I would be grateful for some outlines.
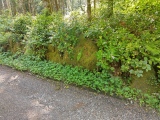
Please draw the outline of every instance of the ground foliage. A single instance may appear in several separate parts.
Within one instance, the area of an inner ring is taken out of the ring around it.
[[[54,79],[59,80],[57,81],[62,81],[67,84],[73,84],[78,86],[82,86],[93,89],[94,90],[98,92],[101,92],[106,93],[112,96],[114,95],[118,96],[122,98],[125,98],[129,100],[134,100],[138,102],[142,105],[148,106],[156,109],[160,112],[160,98],[157,94],[151,95],[142,93],[141,91],[130,87],[125,86],[120,78],[118,77],[113,76],[106,71],[102,71],[101,73],[96,71],[90,71],[86,69],[79,67],[75,67],[68,65],[64,65],[57,63],[49,62],[45,60],[41,60],[34,56],[29,56],[23,55],[20,53],[12,54],[8,52],[1,54],[0,55],[0,64],[9,66],[22,71],[30,71],[31,73],[39,75],[47,78]]]

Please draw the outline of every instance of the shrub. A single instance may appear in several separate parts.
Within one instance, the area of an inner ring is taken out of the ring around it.
[[[37,17],[33,20],[32,25],[33,26],[29,29],[28,36],[28,43],[27,43],[31,50],[32,50],[33,54],[37,56],[38,58],[43,59],[45,58],[45,54],[47,50],[47,47],[49,42],[49,38],[51,35],[49,34],[51,34],[49,30],[49,27],[53,19],[53,17],[49,15],[48,11],[46,10],[44,10],[42,14],[35,16]]]
[[[53,15],[56,16],[54,19],[50,28],[50,30],[52,34],[50,38],[51,43],[54,48],[55,46],[62,55],[65,52],[69,54],[71,58],[73,53],[73,48],[76,46],[79,39],[78,35],[79,37],[82,34],[83,30],[84,29],[82,24],[77,20],[79,18],[75,18],[75,16],[74,15],[70,16],[72,18],[69,21],[69,23],[67,19],[63,19],[61,15],[60,17],[59,14]]]
[[[5,14],[0,15],[0,24],[1,22],[0,27],[0,52],[3,51],[7,51],[9,48],[9,40],[11,37],[12,36],[11,31],[11,24],[13,20],[11,17],[11,16],[8,15],[4,13]]]

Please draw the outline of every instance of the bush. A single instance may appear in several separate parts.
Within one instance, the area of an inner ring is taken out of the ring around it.
[[[115,75],[121,75],[130,76],[130,74],[133,74],[138,76],[139,77],[143,76],[143,71],[147,71],[152,69],[150,68],[154,68],[156,72],[157,76],[158,76],[158,72],[159,68],[158,68],[160,61],[159,62],[160,55],[159,48],[160,44],[159,39],[159,29],[160,31],[159,17],[155,14],[152,15],[139,12],[134,14],[133,12],[126,14],[122,14],[120,13],[113,16],[107,19],[106,20],[106,24],[102,24],[102,25],[101,29],[97,30],[96,37],[97,38],[98,38],[97,44],[99,48],[97,55],[98,62],[97,65],[101,67],[101,69],[109,70]],[[93,27],[93,31],[98,28]],[[154,13],[154,9],[152,12]],[[88,29],[92,29],[92,27]],[[102,18],[100,21],[101,22]]]
[[[16,16],[13,23],[12,32],[12,39],[13,43],[18,42],[21,44],[25,44],[26,40],[27,41],[26,37],[27,35],[27,31],[28,33],[30,26],[31,28],[32,21],[32,17],[29,15],[20,15]]]
[[[10,18],[12,17],[6,14],[2,14],[1,16],[0,14],[0,24],[1,22],[0,27],[0,52],[3,51],[7,51],[9,48],[9,40],[11,37],[12,36],[11,31],[11,24],[13,20],[14,19]]]
[[[27,43],[31,50],[32,50],[33,54],[37,56],[38,58],[43,59],[45,58],[45,54],[47,50],[47,45],[48,47],[49,41],[50,39],[48,38],[52,35],[51,34],[49,30],[49,27],[53,19],[53,17],[49,15],[48,11],[46,10],[44,10],[42,14],[35,16],[37,17],[33,20],[32,25],[33,26],[29,29],[28,36],[28,41]]]
[[[69,54],[71,58],[73,53],[73,48],[76,46],[79,39],[79,37],[77,36],[79,36],[83,33],[84,29],[84,26],[86,25],[82,25],[82,23],[77,20],[79,20],[78,16],[76,19],[76,16],[73,14],[69,20],[69,22],[67,18],[66,19],[62,19],[64,18],[58,14],[54,14],[55,17],[50,28],[50,30],[52,34],[50,39],[52,46],[57,48],[60,53],[63,54],[65,52]]]

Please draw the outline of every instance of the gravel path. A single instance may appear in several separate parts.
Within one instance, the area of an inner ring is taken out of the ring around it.
[[[20,72],[12,69],[8,67],[2,66],[0,64],[0,120],[160,120],[160,116],[153,110],[147,110],[141,107],[134,103],[129,103],[126,101],[122,100],[112,97],[95,93],[87,90],[72,86],[66,86],[62,83],[42,79],[35,76],[31,75],[27,72]]]

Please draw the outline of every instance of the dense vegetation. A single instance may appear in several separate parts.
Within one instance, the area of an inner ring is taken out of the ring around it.
[[[97,91],[99,91],[113,95],[117,95],[125,98],[137,100],[142,104],[148,105],[159,110],[160,110],[160,41],[160,3],[156,0],[148,0],[144,1],[134,0],[127,0],[127,2],[121,1],[114,2],[114,13],[112,7],[107,7],[107,5],[111,5],[112,2],[106,3],[102,1],[98,3],[98,7],[93,9],[85,14],[81,14],[77,11],[73,11],[69,18],[65,18],[61,11],[57,12],[46,9],[44,9],[34,16],[30,13],[24,14],[16,14],[15,16],[11,16],[9,10],[4,10],[0,17],[0,63],[14,67],[20,70],[27,70],[33,73],[41,75],[50,78],[63,81],[70,84],[74,84],[91,88]],[[147,83],[156,88],[157,91],[144,93],[145,92],[131,87],[133,77],[136,79],[144,77],[144,73],[153,71],[151,78],[144,78],[150,81],[152,81]],[[50,56],[48,53],[51,48],[51,51],[56,53],[51,62],[48,61]],[[87,68],[84,62],[87,58],[87,64],[94,61],[96,64],[92,64]],[[90,55],[90,52],[97,54]],[[86,42],[85,47],[82,43]],[[86,48],[93,48],[91,50]]]

